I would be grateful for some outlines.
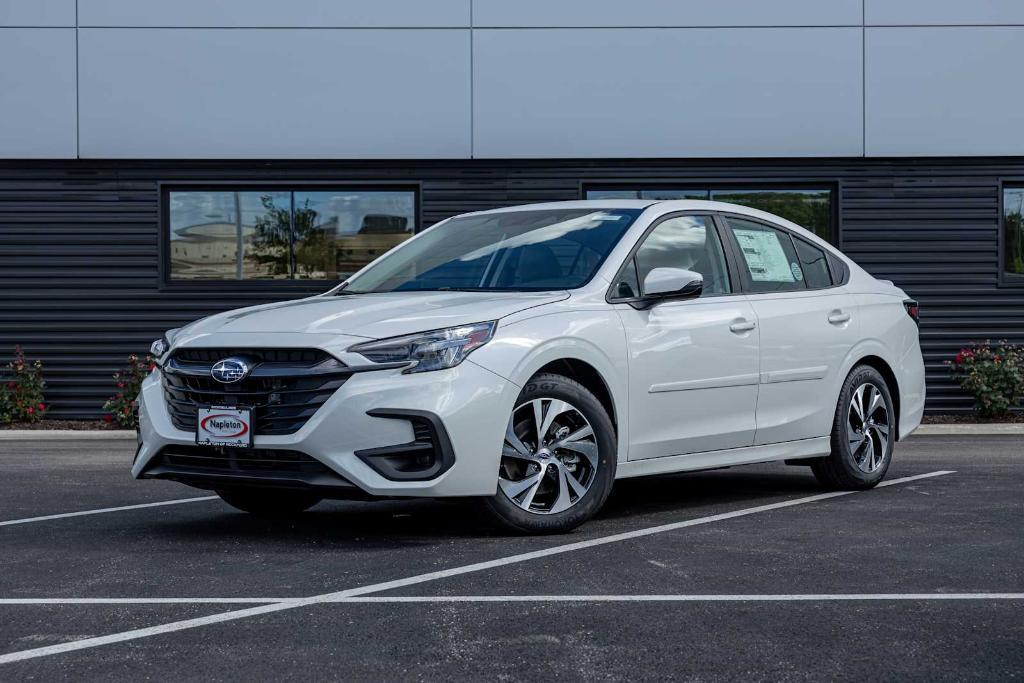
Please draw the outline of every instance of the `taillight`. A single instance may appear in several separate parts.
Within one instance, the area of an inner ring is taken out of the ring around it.
[[[914,320],[915,324],[920,325],[920,317],[919,304],[916,300],[910,299],[905,299],[903,304],[908,315]]]

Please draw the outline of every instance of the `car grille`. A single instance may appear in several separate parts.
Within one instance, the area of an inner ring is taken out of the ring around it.
[[[346,365],[325,352],[313,349],[179,349],[165,362],[162,370],[164,394],[171,419],[177,429],[195,432],[198,408],[213,406],[248,408],[252,409],[253,433],[257,435],[285,435],[297,432],[352,374]],[[240,381],[226,384],[213,379],[210,372],[214,363],[227,357],[243,357],[252,368],[248,376]]]

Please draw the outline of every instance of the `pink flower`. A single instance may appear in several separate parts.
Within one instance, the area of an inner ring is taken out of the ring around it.
[[[103,420],[105,423],[109,423],[113,421],[113,416],[108,414],[103,416]]]

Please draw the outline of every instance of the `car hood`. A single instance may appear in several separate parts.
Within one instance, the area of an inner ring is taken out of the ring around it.
[[[341,335],[377,339],[464,324],[498,319],[526,309],[566,299],[569,292],[449,292],[403,292],[349,295],[328,295],[234,310],[205,318],[183,329],[189,336],[228,333],[302,333],[326,335]]]

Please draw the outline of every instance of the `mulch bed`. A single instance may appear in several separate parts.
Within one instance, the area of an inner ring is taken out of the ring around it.
[[[923,419],[923,424],[983,424],[1006,423],[1024,423],[1024,413],[1013,413],[999,418],[984,418],[970,414],[962,415],[926,415]]]
[[[77,420],[43,419],[43,420],[31,423],[17,422],[4,425],[0,425],[0,429],[19,430],[75,430],[79,431],[116,430],[124,429],[113,422],[107,423],[100,420]]]

